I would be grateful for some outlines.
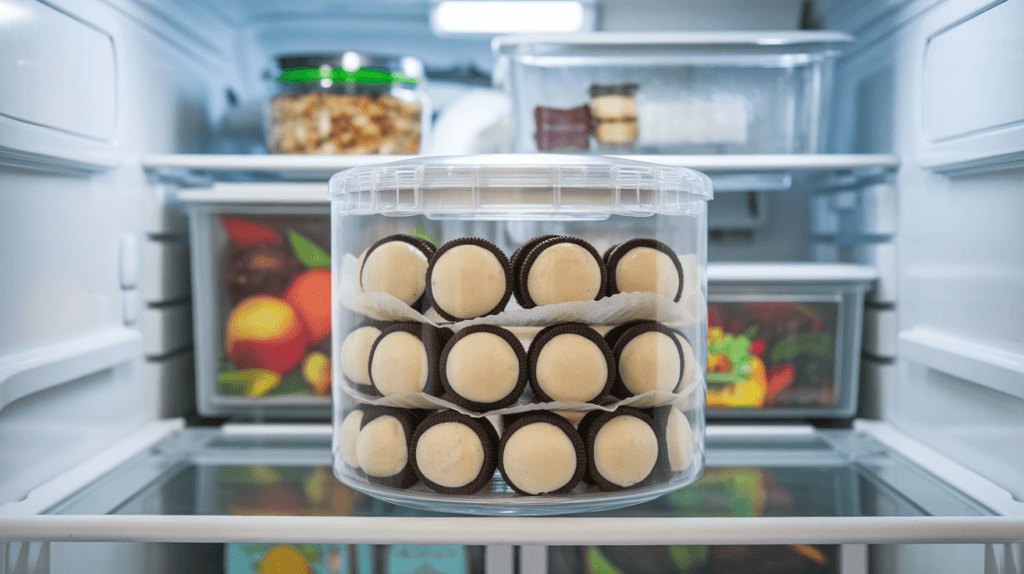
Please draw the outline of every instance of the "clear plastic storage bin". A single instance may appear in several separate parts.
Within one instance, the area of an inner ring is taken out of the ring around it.
[[[853,38],[843,33],[809,31],[768,33],[600,33],[561,35],[515,35],[496,38],[492,44],[498,63],[494,78],[513,98],[514,149],[518,152],[565,152],[693,154],[777,154],[823,152],[825,120],[831,93],[836,59]]]
[[[330,333],[330,222],[328,205],[321,197],[283,194],[276,198],[199,192],[189,197],[197,408],[203,416],[237,415],[247,418],[329,418],[330,408],[331,366]]]
[[[835,264],[721,264],[709,264],[707,405],[709,417],[750,418],[850,418],[856,413],[864,298],[878,273],[871,267]]]
[[[601,157],[512,155],[434,158],[350,169],[331,178],[333,300],[334,466],[336,475],[347,485],[389,502],[441,511],[489,514],[555,514],[622,506],[647,500],[695,481],[703,469],[706,315],[706,203],[712,192],[709,178],[691,170]]]
[[[271,153],[294,154],[361,154],[410,155],[420,152],[422,142],[428,140],[431,111],[428,99],[420,85],[425,79],[422,63],[416,58],[374,55],[349,51],[341,54],[284,56],[278,59],[280,70],[274,86],[275,95],[269,100],[265,124],[267,147]]]

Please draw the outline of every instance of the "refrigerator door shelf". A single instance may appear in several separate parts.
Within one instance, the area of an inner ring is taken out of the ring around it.
[[[64,475],[34,491],[26,501],[0,506],[0,541],[75,541],[402,544],[483,544],[560,545],[992,543],[1018,541],[1024,532],[1024,506],[990,483],[924,447],[885,423],[859,421],[854,430],[817,430],[810,427],[711,427],[708,432],[707,471],[698,483],[650,502],[619,510],[551,518],[467,517],[408,509],[369,498],[340,484],[331,473],[330,430],[325,426],[230,425],[220,429],[178,428],[173,420],[155,425],[118,448]]]

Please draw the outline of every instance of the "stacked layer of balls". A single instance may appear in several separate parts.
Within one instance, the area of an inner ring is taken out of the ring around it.
[[[449,410],[431,411],[364,405],[347,413],[340,428],[343,460],[371,482],[402,489],[419,481],[444,494],[474,494],[489,484],[496,468],[511,488],[523,496],[571,492],[582,481],[606,491],[641,486],[660,476],[687,469],[692,458],[692,434],[684,413],[669,405],[643,411],[622,406],[614,411],[594,410],[589,415],[540,411],[502,417],[494,425],[483,415],[521,401],[608,404],[650,391],[677,392],[692,383],[695,363],[692,349],[683,334],[654,321],[630,321],[604,333],[582,323],[559,323],[541,328],[526,347],[511,329],[481,324],[458,330],[415,322],[386,323],[364,319],[343,338],[340,367],[351,386],[367,395],[386,396],[417,392],[439,397],[481,416],[473,417]],[[513,295],[523,308],[566,302],[596,300],[619,292],[652,291],[678,302],[682,292],[683,270],[674,252],[661,242],[638,238],[610,248],[603,256],[580,238],[546,235],[529,240],[509,258],[490,242],[472,237],[451,241],[438,248],[417,237],[397,235],[377,241],[359,258],[359,284],[361,291],[388,293],[419,311],[431,306],[443,318],[453,322],[502,312]]]
[[[622,292],[653,292],[678,302],[683,293],[684,275],[682,266],[673,249],[655,239],[633,239],[614,246],[601,255],[587,241],[571,236],[542,235],[527,241],[509,258],[494,244],[479,238],[461,238],[450,241],[436,249],[429,241],[410,235],[392,235],[377,241],[360,256],[358,264],[358,284],[362,292],[388,293],[417,311],[425,311],[428,306],[446,320],[454,322],[501,313],[512,297],[524,308],[568,302],[597,300]]]
[[[503,418],[500,436],[490,419],[473,417],[450,410],[428,411],[363,405],[349,412],[342,421],[340,432],[341,455],[346,465],[373,483],[394,488],[408,488],[421,481],[432,490],[445,494],[466,495],[477,493],[489,485],[497,468],[506,484],[520,495],[564,494],[574,490],[582,482],[606,492],[641,487],[687,469],[692,461],[692,433],[685,415],[675,407],[668,405],[646,410],[622,407],[610,412],[601,410],[590,411],[575,427],[567,418],[550,411],[537,411]]]
[[[615,327],[602,336],[597,330],[581,323],[558,323],[539,330],[526,350],[512,330],[492,325],[478,325],[464,328],[454,335],[450,329],[412,322],[383,323],[367,321],[347,335],[341,347],[341,369],[353,388],[365,394],[385,397],[407,393],[422,393],[442,398],[471,411],[484,413],[514,405],[529,387],[535,402],[562,402],[603,404],[652,392],[673,393],[687,388],[693,382],[695,362],[692,348],[683,334],[653,320],[634,320]]]

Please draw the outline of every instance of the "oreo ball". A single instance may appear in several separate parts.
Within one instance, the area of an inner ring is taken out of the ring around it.
[[[604,339],[597,331],[580,323],[560,323],[542,329],[534,338],[529,348],[528,359],[531,390],[540,402],[582,402],[598,403],[608,396],[615,378],[615,365],[611,351]]]
[[[451,338],[442,350],[440,358],[440,379],[448,399],[464,408],[480,412],[508,407],[516,401],[526,388],[528,375],[526,352],[516,336],[505,328],[487,325],[478,325],[463,329]]]
[[[383,238],[375,243],[360,257],[359,284],[362,291],[390,294],[414,309],[421,309],[426,286],[426,276],[430,258],[434,253],[434,246],[423,239],[409,235],[398,234]]]
[[[480,238],[462,238],[445,243],[431,258],[427,272],[427,297],[432,307],[444,318],[451,321],[459,321],[498,313],[503,311],[512,295],[512,277],[510,264],[502,251],[493,244]]]
[[[519,274],[516,279],[516,300],[525,308],[566,302],[598,300],[605,295],[606,281],[606,268],[600,255],[588,242],[574,237],[562,236],[544,240],[533,247],[525,257]]]
[[[375,391],[383,396],[420,392],[439,397],[441,391],[438,369],[439,354],[452,332],[446,328],[437,328],[427,324],[412,322],[398,322],[381,331],[370,351],[368,372],[370,381]]]
[[[653,239],[632,239],[610,249],[605,255],[608,277],[607,290],[609,295],[633,292],[652,292],[678,302],[682,295],[684,284],[684,275],[682,266],[675,252],[666,244]]]
[[[421,418],[421,413],[412,410],[386,407],[366,406],[356,441],[356,454],[359,467],[366,475],[370,482],[396,488],[408,488],[418,481],[411,462],[411,447],[412,437]]]
[[[441,411],[430,415],[419,424],[412,439],[412,447],[414,470],[418,478],[433,490],[444,494],[459,495],[473,494],[484,488],[493,477],[496,466],[496,452],[499,438],[494,428],[486,419],[478,419],[453,411]]]
[[[654,321],[643,321],[632,326],[618,336],[612,353],[617,367],[615,385],[612,390],[613,395],[620,398],[626,398],[654,391],[673,392],[678,388],[683,378],[685,357],[676,332]]]
[[[498,449],[498,468],[504,480],[513,490],[522,495],[562,494],[571,491],[582,480],[586,465],[586,458],[583,442],[570,422],[556,414],[544,410],[520,415],[504,429]]]
[[[620,406],[615,412],[600,412],[580,425],[586,434],[584,438],[588,461],[587,478],[604,491],[615,491],[641,486],[652,475],[661,452],[653,418],[639,409]]]

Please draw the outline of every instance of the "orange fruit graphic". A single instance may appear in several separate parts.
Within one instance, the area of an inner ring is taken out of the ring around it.
[[[331,361],[329,357],[320,351],[314,351],[305,357],[302,363],[302,373],[303,377],[317,395],[325,395],[329,391],[331,383]]]
[[[308,574],[312,572],[311,566],[307,560],[299,551],[292,547],[287,545],[278,545],[271,549],[258,564],[258,569],[259,574]]]
[[[306,332],[295,309],[282,299],[269,295],[254,295],[243,300],[234,308],[227,322],[225,347],[228,357],[240,369],[265,369],[283,374],[295,368],[303,358],[306,348]]]
[[[331,330],[331,311],[330,306],[331,272],[326,269],[312,269],[296,274],[283,293],[283,299],[293,306],[306,329],[309,336],[309,344],[316,344],[329,334]]]

